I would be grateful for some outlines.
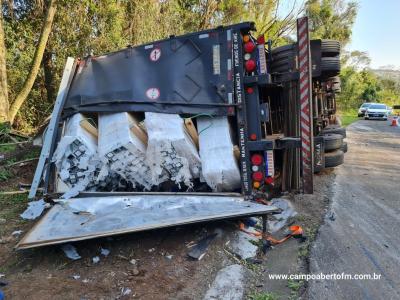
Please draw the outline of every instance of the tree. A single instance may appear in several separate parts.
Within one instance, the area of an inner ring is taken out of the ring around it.
[[[3,19],[3,15],[1,12],[0,17],[0,124],[3,123],[8,122],[9,118],[8,117],[9,112],[8,91],[7,79],[6,62],[6,50],[4,40]],[[0,8],[2,8],[2,1],[0,0]]]
[[[358,6],[356,2],[352,1],[338,0],[308,0],[305,5],[306,11],[310,21],[311,38],[340,40],[343,46],[350,41],[352,29],[357,13]]]
[[[50,0],[45,19],[42,29],[40,39],[37,46],[30,71],[22,89],[17,96],[12,104],[10,108],[9,115],[9,120],[11,124],[13,123],[16,115],[22,105],[28,96],[32,88],[40,68],[41,63],[46,46],[48,38],[50,34],[54,17],[57,7],[56,0]]]

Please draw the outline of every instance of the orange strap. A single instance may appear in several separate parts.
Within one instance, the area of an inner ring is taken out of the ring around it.
[[[240,222],[239,225],[239,229],[244,232],[250,235],[270,241],[271,243],[275,245],[280,244],[286,241],[290,238],[294,236],[302,235],[303,234],[303,230],[300,226],[296,225],[290,226],[289,229],[292,232],[285,237],[279,240],[275,239],[271,235],[267,234],[263,234],[263,233],[259,231],[251,232],[245,229],[245,227],[244,223]]]

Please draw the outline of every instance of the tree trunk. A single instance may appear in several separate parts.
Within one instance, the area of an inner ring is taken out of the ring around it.
[[[50,1],[46,16],[42,29],[40,39],[35,52],[31,68],[27,78],[22,89],[11,106],[9,114],[9,120],[11,124],[13,123],[16,115],[22,105],[28,96],[31,90],[36,78],[40,68],[41,63],[46,46],[48,38],[51,32],[52,25],[57,6],[56,4],[56,0],[50,0]]]
[[[7,79],[6,66],[6,51],[4,39],[3,20],[3,15],[1,10],[0,12],[0,124],[8,121],[9,110],[8,93]],[[2,7],[2,1],[0,0],[0,7]]]
[[[52,60],[52,52],[46,49],[44,53],[42,62],[44,74],[44,82],[47,95],[47,100],[49,103],[53,103],[55,98],[55,94],[54,75],[54,68]]]

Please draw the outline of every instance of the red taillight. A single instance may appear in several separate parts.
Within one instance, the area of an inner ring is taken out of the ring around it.
[[[252,175],[252,179],[255,181],[262,181],[263,177],[263,173],[260,171],[256,171],[258,172],[254,172]]]
[[[262,35],[257,38],[257,43],[260,44],[265,44],[265,40],[264,35]]]
[[[254,92],[253,88],[249,87],[246,89],[246,90],[248,94],[252,94]]]
[[[269,185],[273,184],[274,180],[273,177],[268,177],[265,179],[265,183],[267,184],[271,184]]]
[[[254,134],[250,134],[250,140],[254,140],[253,141],[257,140],[257,135],[253,133]]]
[[[258,154],[254,154],[253,156],[252,154],[251,161],[253,165],[257,165],[258,166],[262,164],[263,160],[263,159],[262,155]]]
[[[245,62],[245,68],[247,72],[251,72],[255,70],[256,67],[256,63],[254,59],[249,59],[249,60]]]
[[[253,52],[255,48],[255,44],[254,43],[250,41],[250,42],[245,43],[244,46],[244,51],[247,53],[251,53]]]

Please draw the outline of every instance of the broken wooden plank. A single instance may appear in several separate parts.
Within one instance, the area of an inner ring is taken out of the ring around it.
[[[199,138],[198,133],[194,124],[192,120],[193,119],[188,118],[183,120],[185,121],[184,122],[186,130],[189,135],[196,146],[197,149],[199,149]]]
[[[91,124],[88,120],[89,119],[85,119],[80,122],[80,126],[95,137],[98,138],[98,131],[96,127]]]

